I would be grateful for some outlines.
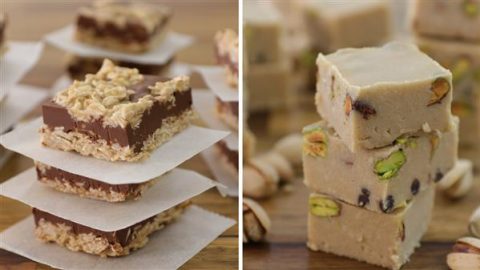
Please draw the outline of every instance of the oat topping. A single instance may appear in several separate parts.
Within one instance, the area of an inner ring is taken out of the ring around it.
[[[238,63],[238,36],[236,32],[230,29],[224,29],[226,30],[219,31],[216,33],[215,38],[215,42],[218,49],[220,55],[228,55],[231,61],[235,63]]]
[[[174,92],[187,90],[190,88],[189,83],[189,77],[185,76],[176,77],[171,80],[164,82],[158,82],[152,87],[150,87],[150,94],[147,94],[134,102],[130,100],[130,96],[135,93],[130,87],[143,81],[144,77],[135,69],[126,68],[115,66],[110,60],[105,59],[101,69],[95,74],[88,74],[84,81],[74,81],[72,85],[57,94],[54,98],[54,102],[67,108],[70,115],[75,119],[81,121],[90,122],[95,120],[102,119],[104,126],[119,126],[123,128],[130,124],[133,127],[137,127],[140,123],[143,113],[152,106],[155,101],[166,102],[173,103],[175,101]]]
[[[96,20],[101,23],[112,22],[119,26],[123,27],[128,23],[143,24],[149,33],[153,32],[157,26],[161,23],[164,18],[170,16],[171,10],[164,6],[151,5],[140,3],[128,4],[112,1],[95,1],[92,7],[84,7],[79,10],[79,14],[86,17],[95,17]]]

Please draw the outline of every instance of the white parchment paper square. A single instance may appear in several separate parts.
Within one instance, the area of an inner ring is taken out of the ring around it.
[[[222,196],[228,195],[229,196],[238,197],[239,191],[239,186],[238,175],[232,175],[231,170],[222,166],[219,166],[218,159],[218,153],[216,156],[214,147],[211,147],[201,152],[201,154],[214,176],[216,180],[222,184],[217,186],[218,191],[220,192]]]
[[[125,228],[160,213],[205,191],[215,186],[213,181],[195,172],[181,169],[176,169],[164,175],[149,189],[139,199],[116,203],[84,198],[77,195],[60,192],[53,189],[38,181],[35,169],[31,168],[0,184],[0,195],[8,197],[68,220],[90,227],[104,231],[113,231]]]
[[[38,131],[42,124],[42,119],[38,118],[23,126],[15,129],[13,131],[0,136],[0,143],[6,148],[46,164],[69,172],[112,184],[141,183],[157,177],[178,166],[185,161],[227,136],[228,132],[203,128],[195,126],[191,126],[173,137],[167,142],[152,152],[151,156],[146,160],[139,162],[111,162],[81,155],[74,152],[67,152],[45,147],[41,145]]]
[[[73,252],[54,244],[45,244],[36,240],[33,232],[34,228],[33,216],[28,217],[0,234],[0,248],[13,252],[30,259],[59,269],[86,269],[95,270],[114,269],[118,270],[127,269],[140,269],[144,270],[157,269],[177,269],[185,263],[227,229],[235,224],[234,220],[207,211],[196,206],[192,206],[176,221],[150,236],[150,239],[146,246],[125,257],[115,258],[103,258],[78,252]]]
[[[173,57],[176,53],[192,44],[194,40],[193,37],[183,34],[172,32],[166,33],[165,39],[156,47],[149,51],[139,54],[132,54],[114,51],[98,47],[92,46],[73,40],[75,28],[72,24],[48,34],[43,38],[50,44],[67,52],[84,57],[93,57],[110,58],[110,59],[127,61],[135,63],[150,64],[163,64]]]
[[[16,84],[9,87],[9,91],[8,95],[4,101],[0,105],[0,134],[4,133],[8,129],[14,125],[19,121],[27,114],[40,104],[49,94],[49,91],[46,89],[33,86]]]
[[[201,74],[207,85],[209,89],[211,89],[221,100],[226,102],[235,101],[239,101],[239,91],[233,88],[227,83],[225,71],[223,67],[217,66],[194,66],[193,69],[197,71]]]
[[[216,105],[215,100],[215,96],[209,91],[201,89],[196,89],[192,91],[193,105],[195,110],[203,121],[211,128],[228,131],[230,130],[230,127],[225,124],[216,114],[215,109]],[[226,142],[228,148],[234,150],[238,151],[238,131],[233,131],[230,135],[223,140]]]
[[[7,43],[8,49],[4,56],[0,57],[0,101],[9,91],[11,86],[12,86],[22,79],[23,76],[32,68],[39,58],[43,48],[43,44],[40,42],[27,42],[11,41]]]

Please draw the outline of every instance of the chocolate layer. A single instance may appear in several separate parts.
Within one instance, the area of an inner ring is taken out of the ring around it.
[[[124,184],[114,185],[103,182],[90,178],[67,172],[57,168],[53,167],[46,167],[39,170],[38,165],[36,169],[37,173],[38,179],[45,178],[50,180],[54,180],[56,179],[60,181],[69,183],[71,185],[80,185],[87,190],[92,189],[98,189],[103,190],[109,192],[111,191],[124,194],[128,194],[136,192],[141,185],[142,184]]]
[[[235,166],[238,172],[239,166],[238,162],[239,158],[238,155],[239,157],[238,151],[235,151],[228,148],[225,141],[218,141],[220,142],[216,143],[217,146],[220,150],[227,158],[228,162]]]
[[[118,143],[121,147],[129,146],[133,148],[135,152],[139,153],[143,146],[143,142],[158,129],[161,128],[162,122],[166,118],[180,115],[187,110],[191,108],[192,100],[191,89],[184,91],[178,91],[174,93],[175,99],[175,106],[166,105],[159,102],[154,102],[153,106],[143,114],[139,127],[133,128],[129,125],[124,128],[118,127],[103,126],[103,119],[98,119],[91,122],[79,121],[72,118],[65,107],[59,105],[52,101],[43,104],[42,108],[44,124],[53,129],[56,127],[63,127],[65,132],[75,131],[89,136],[93,141],[102,139],[111,144]],[[156,81],[161,81],[160,77],[156,76],[150,76],[144,75],[144,81],[129,88],[136,92],[129,99],[133,102],[150,93],[148,87],[154,85]]]
[[[126,228],[120,230],[109,232],[99,230],[82,225],[59,217],[44,211],[40,210],[34,207],[32,210],[36,226],[38,226],[40,220],[42,219],[53,224],[63,224],[72,228],[72,233],[77,234],[87,234],[91,233],[99,237],[105,238],[111,243],[118,243],[122,246],[127,246],[131,242],[133,234],[132,232],[135,227],[140,225],[144,225],[155,219],[156,215],[135,224]]]
[[[68,63],[67,70],[71,78],[78,80],[84,80],[86,74],[96,74],[101,67],[103,62],[103,58],[87,58],[74,56],[76,57]],[[113,60],[114,64],[118,66],[130,68],[134,68],[138,69],[140,74],[157,75],[165,71],[175,59],[171,58],[164,64],[158,65],[142,64],[134,63],[126,61],[119,61]]]
[[[238,75],[238,64],[237,62],[233,62],[228,54],[221,54],[219,49],[216,45],[215,47],[215,54],[218,65],[219,64],[227,66],[233,74]]]
[[[4,14],[0,14],[0,44],[2,44],[4,40],[4,35],[6,34],[4,34],[6,26],[6,15]]]
[[[145,26],[137,22],[127,21],[124,26],[119,26],[112,22],[99,22],[94,18],[85,16],[81,14],[77,18],[77,27],[82,30],[91,31],[98,37],[111,37],[116,39],[123,43],[145,43],[149,41],[151,37],[162,31],[168,22],[170,17],[168,16],[164,16],[161,21],[154,29],[150,34]]]
[[[239,105],[237,101],[233,101],[229,102],[223,101],[217,97],[216,96],[217,103],[217,107],[219,111],[224,112],[230,113],[238,117],[238,113],[239,109],[238,110]]]

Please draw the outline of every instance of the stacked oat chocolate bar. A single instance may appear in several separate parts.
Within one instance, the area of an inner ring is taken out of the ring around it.
[[[420,49],[452,72],[452,78],[454,87],[452,107],[452,113],[460,118],[460,156],[467,158],[472,158],[477,167],[480,166],[480,29],[480,1],[476,0],[426,1],[417,0],[412,2],[411,28],[415,35],[415,39]]]
[[[221,65],[225,71],[225,79],[231,91],[238,92],[238,70],[239,66],[238,59],[238,35],[233,29],[224,29],[216,33],[214,39],[214,50],[217,64]],[[237,179],[239,167],[239,158],[238,146],[231,142],[239,139],[235,136],[217,142],[214,146],[214,153],[218,161],[228,174]],[[222,121],[225,125],[235,133],[238,133],[239,117],[239,105],[238,98],[225,100],[224,101],[223,96],[219,95],[215,97],[215,111],[216,117]]]
[[[0,55],[1,57],[6,50],[6,47],[5,42],[6,44],[5,31],[7,23],[7,19],[6,14],[2,13],[0,13]]]
[[[246,0],[244,3],[244,59],[244,92],[247,92],[248,111],[266,111],[287,105],[288,97],[288,91],[290,87],[290,64],[282,46],[283,36],[282,19],[279,13],[270,1],[264,1]]]
[[[73,151],[85,156],[112,161],[122,161],[133,162],[147,159],[152,151],[178,133],[188,127],[193,115],[191,90],[188,76],[181,76],[166,80],[159,77],[140,74],[138,70],[116,66],[106,59],[97,74],[89,74],[83,81],[75,81],[66,89],[60,92],[50,101],[44,104],[42,108],[44,124],[40,130],[41,141],[44,146],[64,151]],[[124,256],[134,250],[142,247],[147,243],[149,235],[162,228],[180,215],[189,204],[187,201],[126,228],[115,231],[103,231],[68,220],[39,209],[34,208],[33,213],[36,225],[35,234],[42,241],[56,243],[74,251],[80,251],[101,256]],[[86,198],[114,202],[139,199],[144,191],[155,184],[158,178],[139,184],[111,184],[68,172],[36,161],[36,168],[39,181],[58,191],[77,195]]]
[[[315,98],[316,108],[323,120],[305,127],[303,131],[303,160],[305,183],[310,190],[308,222],[308,247],[313,250],[319,250],[352,258],[392,269],[398,269],[407,262],[428,226],[434,201],[435,185],[454,165],[457,159],[458,131],[458,118],[451,115],[452,85],[451,73],[410,44],[393,42],[380,47],[355,49],[342,49],[330,55],[320,54],[317,59],[318,73],[317,90]]]
[[[92,46],[110,50],[136,54],[144,53],[154,48],[163,41],[167,31],[167,27],[172,15],[172,11],[165,6],[131,2],[109,1],[96,1],[92,5],[81,8],[77,13],[76,24],[76,30],[74,35],[74,39],[79,42]],[[103,58],[85,57],[74,55],[69,55],[67,62],[67,70],[71,78],[82,80],[86,74],[96,73],[103,63]],[[115,64],[121,66],[139,69],[142,74],[152,74],[157,75],[167,70],[173,61],[173,57],[163,64],[145,64],[128,61],[114,60]]]

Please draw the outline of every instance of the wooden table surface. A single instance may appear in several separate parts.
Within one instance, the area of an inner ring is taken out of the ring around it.
[[[311,252],[306,246],[306,220],[308,208],[308,189],[303,185],[300,173],[298,179],[294,182],[292,190],[280,192],[271,198],[260,201],[270,216],[272,223],[272,229],[264,243],[244,245],[244,269],[334,269],[384,269],[350,259],[320,252]],[[446,262],[446,257],[456,239],[468,234],[467,226],[469,217],[472,212],[480,203],[480,178],[477,173],[474,187],[467,196],[457,201],[447,199],[438,192],[432,221],[426,234],[423,238],[421,247],[416,250],[409,263],[404,266],[401,270],[418,269],[448,269]],[[303,99],[302,105],[290,110],[285,110],[267,115],[250,115],[249,125],[257,136],[258,152],[267,151],[281,136],[294,132],[299,132],[303,126],[319,120],[313,104],[313,96]]]
[[[199,0],[177,1],[155,1],[164,3],[173,8],[174,12],[174,17],[171,23],[171,28],[178,32],[193,35],[197,41],[190,47],[181,52],[176,59],[183,62],[197,64],[214,64],[212,39],[215,31],[226,27],[237,29],[238,21],[238,1],[208,0]],[[73,22],[75,12],[79,6],[85,5],[89,1],[56,0],[0,0],[0,12],[7,11],[9,18],[9,23],[7,31],[8,39],[32,41],[40,40],[43,35]],[[238,226],[229,229],[184,265],[181,269],[238,269]],[[49,87],[64,70],[64,53],[47,45],[39,62],[21,82],[45,87]],[[222,198],[216,190],[211,190],[194,198],[194,203],[215,212],[237,220],[238,212],[237,199],[231,198]],[[5,230],[31,213],[30,207],[16,201],[0,196],[0,231]],[[0,249],[0,269],[49,269],[49,267],[38,264],[20,256]],[[0,183],[34,165],[30,159],[15,154],[0,172]],[[209,177],[213,177],[206,166],[201,157],[197,156],[180,167],[193,169]],[[203,81],[195,74],[192,79],[193,87],[204,87]],[[38,107],[30,116],[39,115]]]

